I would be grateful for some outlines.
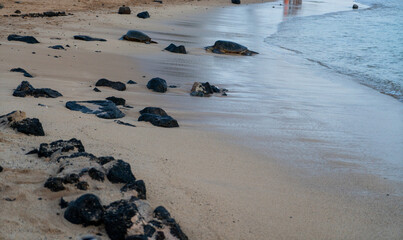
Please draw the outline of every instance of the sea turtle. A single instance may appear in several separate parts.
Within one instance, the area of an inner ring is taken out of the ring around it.
[[[249,56],[251,56],[259,53],[252,51],[248,50],[248,48],[240,44],[233,42],[229,41],[217,40],[213,46],[206,47],[205,49],[214,52],[212,53],[223,54],[227,53],[234,54],[239,54]]]
[[[144,33],[136,30],[129,30],[126,34],[121,37],[125,40],[131,41],[142,42],[143,42],[147,44],[154,43],[158,43],[154,41],[152,41],[150,37]]]

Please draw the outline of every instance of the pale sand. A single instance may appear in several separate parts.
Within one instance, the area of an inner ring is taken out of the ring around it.
[[[133,12],[148,10],[153,18],[143,21],[133,16],[120,16],[115,14],[116,8],[91,12],[74,12],[74,16],[46,19],[1,18],[0,47],[0,115],[16,110],[27,111],[27,117],[38,117],[44,126],[46,137],[30,137],[16,133],[10,129],[2,129],[0,133],[0,163],[5,169],[0,175],[1,206],[0,211],[0,239],[46,239],[65,239],[83,234],[100,232],[107,236],[102,228],[94,227],[83,228],[69,223],[56,213],[64,213],[57,205],[60,194],[52,193],[42,187],[45,180],[54,170],[47,161],[23,154],[42,143],[62,139],[78,138],[84,143],[87,151],[98,156],[111,155],[131,163],[135,176],[145,181],[148,193],[148,199],[153,206],[163,205],[172,213],[190,239],[400,239],[402,235],[402,196],[394,193],[396,187],[388,181],[369,174],[345,174],[343,179],[332,176],[303,176],[304,172],[280,162],[278,158],[233,142],[230,135],[203,129],[211,125],[203,122],[209,117],[219,117],[220,113],[208,112],[204,115],[187,104],[202,101],[188,98],[188,83],[163,95],[151,92],[144,87],[152,75],[138,67],[143,56],[145,62],[159,59],[162,53],[165,58],[174,60],[161,51],[163,44],[151,45],[124,42],[116,40],[129,29],[144,29],[157,32],[167,29],[166,19],[185,14],[190,17],[196,13],[200,14],[207,10],[205,6],[218,5],[201,1],[196,3],[201,7],[196,7],[189,4],[178,6],[132,7]],[[110,96],[124,97],[134,109],[123,109],[127,116],[121,120],[136,124],[136,129],[119,125],[110,120],[99,119],[94,116],[70,111],[63,106],[66,101],[103,99]],[[148,106],[160,106],[180,122],[181,127],[177,129],[158,128],[146,123],[136,121],[142,108]],[[35,87],[48,87],[59,91],[65,96],[56,99],[16,98],[11,96],[13,89],[23,80],[28,80]],[[103,77],[115,81],[125,81],[132,79],[140,84],[127,86],[125,93],[101,87],[102,93],[95,93],[92,89],[96,81]],[[42,43],[35,45],[5,41],[10,33],[34,35]],[[106,43],[74,41],[71,37],[76,34],[84,34],[109,39]],[[32,79],[24,78],[22,74],[8,72],[12,67],[22,67],[36,77]],[[66,51],[51,50],[46,47],[57,44],[72,46]],[[68,8],[40,8],[36,6],[31,12],[39,12],[47,10],[68,10]],[[205,55],[201,47],[189,49],[198,57]],[[17,199],[13,202],[3,201],[7,197]],[[48,108],[37,106],[38,103],[46,104]],[[1,9],[0,14],[7,14],[5,9]],[[63,40],[51,40],[58,36]],[[78,193],[71,191],[72,198]],[[335,185],[339,191],[332,191]]]

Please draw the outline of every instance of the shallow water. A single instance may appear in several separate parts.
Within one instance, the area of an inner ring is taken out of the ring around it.
[[[348,75],[354,80],[403,101],[403,32],[403,6],[400,0],[363,0],[359,2],[366,4],[358,10],[350,11],[337,11],[326,14],[306,17],[299,17],[303,7],[293,7],[295,17],[290,17],[279,25],[277,32],[267,38],[266,42],[292,51],[307,59],[317,62],[340,73]]]
[[[306,1],[292,15],[277,3],[220,8],[211,11],[206,15],[176,20],[167,23],[174,31],[153,33],[161,45],[172,43],[184,44],[190,53],[186,55],[173,54],[164,52],[158,58],[145,56],[141,57],[144,69],[167,80],[169,84],[177,84],[183,93],[168,93],[158,97],[165,102],[164,106],[182,113],[181,126],[225,132],[233,137],[227,140],[252,148],[266,155],[268,160],[291,165],[309,172],[308,176],[332,174],[343,179],[342,173],[353,174],[365,174],[369,173],[399,181],[403,181],[403,165],[401,157],[403,153],[403,105],[396,100],[357,83],[350,76],[338,73],[296,53],[265,42],[266,38],[276,32],[279,23],[295,15],[304,16],[320,15],[335,11],[351,11],[352,1],[330,1],[322,2]],[[218,39],[232,40],[247,46],[261,54],[251,57],[219,55],[207,53],[201,47],[211,45]],[[194,81],[205,81],[230,90],[228,97],[196,98],[187,95]]]

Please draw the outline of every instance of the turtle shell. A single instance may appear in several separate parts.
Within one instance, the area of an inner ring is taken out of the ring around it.
[[[151,42],[151,38],[149,36],[142,32],[134,30],[130,30],[122,37],[126,40],[130,41],[145,42]]]
[[[213,49],[218,50],[223,52],[232,53],[240,53],[244,52],[248,50],[247,47],[237,43],[229,41],[217,40],[213,46]]]

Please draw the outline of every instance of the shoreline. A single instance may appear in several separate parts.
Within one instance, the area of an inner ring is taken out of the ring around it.
[[[41,24],[47,20],[36,20],[38,25],[32,28],[45,43],[37,47],[11,42],[1,42],[0,51],[7,50],[7,65],[0,66],[1,78],[8,79],[1,84],[0,97],[3,114],[19,109],[27,111],[28,115],[40,118],[46,131],[46,137],[27,137],[10,130],[1,133],[1,149],[6,168],[31,168],[39,172],[32,187],[28,187],[28,192],[32,191],[37,198],[37,191],[42,182],[41,174],[48,174],[43,168],[43,163],[35,163],[36,159],[22,155],[31,147],[43,142],[74,137],[80,138],[91,152],[118,157],[130,162],[135,173],[146,182],[150,201],[154,207],[163,203],[179,222],[187,235],[192,239],[249,239],[252,233],[255,239],[264,239],[269,235],[275,239],[286,238],[335,238],[338,233],[347,238],[364,237],[368,239],[384,237],[382,229],[390,228],[389,237],[399,239],[398,221],[386,227],[389,219],[399,221],[401,195],[393,195],[394,187],[372,175],[353,175],[341,182],[330,178],[303,176],[304,172],[282,163],[282,159],[271,152],[262,154],[229,137],[227,133],[215,133],[215,129],[203,130],[215,125],[205,120],[210,117],[215,120],[231,116],[226,112],[219,114],[220,109],[210,112],[204,104],[234,103],[246,100],[239,91],[243,85],[229,87],[231,95],[227,98],[188,98],[187,89],[194,81],[180,83],[180,89],[170,89],[169,94],[163,95],[148,91],[145,87],[147,81],[155,75],[132,63],[131,52],[138,54],[143,62],[145,56],[152,60],[162,56],[172,60],[178,57],[161,51],[162,43],[156,46],[122,42],[115,38],[125,32],[125,27],[116,24],[122,20],[120,16],[100,12],[91,14],[79,13],[61,25],[63,29],[50,25],[53,32],[41,29]],[[137,125],[133,130],[93,116],[67,110],[60,101],[101,99],[110,95],[124,97],[134,109],[124,111],[128,115],[123,119]],[[8,72],[11,67],[23,67],[36,76],[31,82],[35,87],[48,87],[62,91],[65,96],[61,99],[37,99],[33,98],[17,99],[11,96],[11,92],[23,78],[17,74]],[[174,130],[154,127],[147,123],[137,122],[138,110],[149,105],[162,107],[178,120],[181,127]],[[123,92],[105,89],[99,94],[92,92],[95,81],[103,77],[116,81],[136,80],[138,84]],[[107,44],[87,43],[71,40],[70,33],[87,33],[92,36],[109,38]],[[159,18],[153,16],[143,27],[163,37],[167,25]],[[59,238],[69,231],[72,224],[65,223],[60,216],[51,220],[63,233],[41,232]],[[53,58],[59,52],[46,48],[62,41],[47,39],[60,36],[63,42],[76,47],[60,53],[61,57]],[[16,219],[10,221],[0,220],[9,226],[18,222],[18,236],[24,238],[24,225]],[[364,198],[349,193],[349,187],[354,194],[360,188],[372,192]],[[177,16],[180,8],[168,7],[165,17]],[[197,49],[192,49],[195,58],[213,58]],[[327,186],[338,186],[339,192],[329,192]],[[90,22],[91,26],[75,21],[76,17]],[[191,105],[187,106],[182,105],[184,94]],[[75,226],[72,233],[79,234],[82,228]],[[45,103],[49,108],[38,107],[36,103]],[[33,213],[16,213],[21,218]],[[13,208],[1,213],[8,217]],[[236,139],[241,139],[245,135],[234,133]],[[132,22],[135,29],[144,23]],[[21,202],[16,201],[14,206],[25,203],[22,197]],[[219,57],[223,62],[231,58]],[[49,198],[53,207],[56,200]],[[99,15],[103,21],[98,21],[95,15]],[[39,209],[49,208],[45,203]],[[270,139],[278,140],[275,133]],[[130,25],[130,19],[126,19],[126,26]],[[28,201],[34,199],[26,193]],[[73,122],[75,127],[65,127]],[[31,55],[32,48],[37,52]],[[328,181],[322,186],[324,178]],[[283,157],[290,158],[285,152]],[[7,32],[1,35],[3,40]],[[245,127],[241,121],[239,127]],[[193,67],[184,70],[192,71]],[[191,62],[194,66],[199,62]]]

